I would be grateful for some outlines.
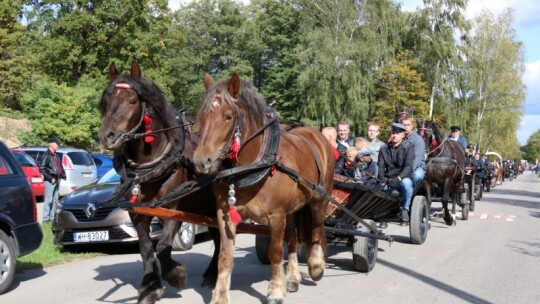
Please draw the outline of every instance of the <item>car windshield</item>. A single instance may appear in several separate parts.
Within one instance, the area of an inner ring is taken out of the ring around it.
[[[26,167],[32,167],[37,166],[37,165],[32,157],[27,154],[23,152],[13,152],[13,154],[21,166]]]
[[[97,184],[116,183],[120,183],[120,175],[113,169],[112,169],[108,171],[98,180]]]

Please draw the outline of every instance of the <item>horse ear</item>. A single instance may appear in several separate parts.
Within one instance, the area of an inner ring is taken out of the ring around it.
[[[141,78],[141,70],[139,64],[134,60],[133,59],[131,66],[131,76],[136,80],[140,80]]]
[[[417,126],[417,127],[421,126],[422,120],[418,117],[416,118]]]
[[[240,90],[240,78],[237,73],[233,73],[229,82],[228,86],[228,90],[229,94],[234,98],[237,98],[238,95]]]
[[[211,75],[207,73],[206,73],[204,77],[204,78],[203,82],[206,90],[207,91],[213,86],[214,82],[214,81]]]
[[[408,113],[411,118],[413,115],[414,106],[410,106]]]
[[[119,74],[119,73],[116,68],[114,63],[111,63],[109,67],[109,80],[110,82],[114,81],[114,80]]]
[[[396,114],[397,112],[399,116],[400,111],[401,112],[398,104],[395,105],[396,110]]]

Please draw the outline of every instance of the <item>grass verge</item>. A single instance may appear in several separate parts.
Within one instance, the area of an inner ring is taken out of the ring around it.
[[[38,269],[71,261],[76,259],[97,257],[95,256],[106,255],[101,252],[71,252],[58,245],[55,245],[53,241],[53,237],[50,223],[42,223],[41,228],[43,232],[43,241],[38,249],[30,254],[17,259],[17,273],[31,269]]]

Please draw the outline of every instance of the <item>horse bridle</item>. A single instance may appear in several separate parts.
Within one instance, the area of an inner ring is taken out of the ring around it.
[[[114,146],[122,146],[124,143],[137,138],[140,137],[135,133],[138,129],[142,127],[145,115],[148,114],[145,103],[144,101],[141,101],[142,110],[140,118],[138,123],[129,131],[125,133],[124,133],[115,141]],[[114,88],[121,89],[128,89],[133,90],[138,96],[138,94],[129,84],[125,83],[117,83]]]

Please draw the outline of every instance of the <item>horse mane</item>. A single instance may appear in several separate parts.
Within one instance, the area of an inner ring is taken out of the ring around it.
[[[156,119],[160,121],[163,129],[174,127],[178,125],[175,115],[175,110],[167,101],[161,89],[150,79],[143,77],[137,80],[128,74],[121,74],[115,78],[103,92],[98,107],[100,113],[103,117],[107,111],[108,106],[107,97],[113,94],[117,83],[127,83],[138,95],[140,100],[145,103],[146,108],[152,119]],[[180,131],[173,129],[173,131],[168,133],[177,143],[180,139]]]
[[[204,121],[205,117],[205,113],[208,113],[214,110],[213,104],[215,101],[216,94],[220,94],[222,102],[226,102],[238,115],[238,110],[242,110],[243,114],[244,124],[257,127],[262,125],[264,121],[265,110],[267,106],[262,95],[258,91],[251,83],[242,80],[239,92],[236,101],[234,99],[230,94],[228,90],[229,79],[228,78],[217,83],[207,90],[202,98],[201,105],[198,112],[196,121],[199,122]],[[200,129],[197,125],[195,129]]]
[[[432,130],[433,134],[434,134],[436,139],[440,142],[445,139],[445,135],[436,123],[432,121],[426,121],[426,126],[429,126]]]

